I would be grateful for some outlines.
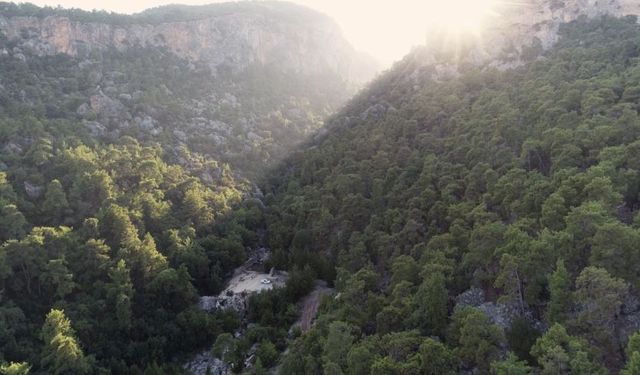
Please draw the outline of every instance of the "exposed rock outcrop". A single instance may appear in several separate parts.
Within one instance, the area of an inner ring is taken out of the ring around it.
[[[487,66],[502,69],[512,68],[520,65],[525,61],[552,47],[559,39],[559,32],[562,24],[574,21],[581,17],[593,18],[606,15],[618,17],[630,15],[635,16],[640,15],[640,2],[633,0],[526,0],[513,2],[498,2],[495,11],[496,15],[487,21],[480,35],[469,35],[458,43],[451,43],[451,39],[435,33],[427,41],[427,46],[415,52],[413,57],[424,67],[430,67],[434,79],[447,79],[457,76],[458,70],[452,60],[461,65]]]
[[[199,307],[204,311],[210,312],[219,311],[235,311],[242,314],[246,311],[247,305],[247,296],[240,294],[230,293],[228,294],[222,294],[218,296],[204,296],[200,298]]]
[[[256,2],[249,6],[239,6],[234,11],[214,12],[200,19],[167,21],[158,23],[146,23],[144,17],[131,18],[132,22],[122,23],[82,22],[61,16],[35,17],[8,17],[0,14],[0,31],[21,48],[41,56],[59,54],[66,54],[76,57],[85,57],[96,51],[112,48],[121,50],[143,46],[163,47],[183,58],[208,64],[216,73],[223,69],[240,71],[253,64],[274,65],[286,71],[311,75],[324,74],[328,71],[333,71],[344,79],[358,84],[370,80],[377,71],[377,65],[354,50],[341,35],[341,31],[331,19],[308,9],[290,4],[273,2]],[[233,100],[229,100],[230,105],[234,105]]]
[[[483,290],[478,288],[471,288],[455,298],[456,303],[455,308],[458,309],[466,307],[474,307],[485,313],[495,325],[499,326],[503,330],[508,330],[516,319],[523,318],[531,322],[533,326],[542,331],[544,328],[543,323],[535,320],[530,311],[521,312],[519,308],[515,305],[496,302],[487,301]]]
[[[189,373],[195,375],[227,375],[232,373],[230,366],[221,360],[214,357],[211,351],[207,350],[199,354],[191,361],[184,365],[184,369]]]
[[[27,196],[31,199],[38,199],[43,195],[44,191],[44,186],[37,185],[26,181],[24,183],[25,192]]]

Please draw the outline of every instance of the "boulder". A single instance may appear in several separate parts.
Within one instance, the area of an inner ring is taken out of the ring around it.
[[[44,186],[33,184],[29,182],[25,181],[24,184],[25,192],[30,199],[37,199],[41,197],[43,195],[44,191]]]
[[[132,95],[125,93],[121,93],[118,98],[120,101],[127,102],[131,102],[133,98]]]
[[[360,115],[360,119],[364,121],[364,120],[368,120],[379,121],[389,112],[397,111],[393,106],[385,102],[380,102],[382,103],[377,103],[371,106]]]
[[[97,137],[103,137],[105,134],[107,130],[103,125],[98,122],[94,121],[83,121],[83,125],[88,129],[92,136]]]
[[[204,297],[200,297],[199,304],[199,308],[204,311],[209,312],[214,312],[217,306],[217,301],[218,297],[214,296],[202,296]]]
[[[629,337],[636,332],[640,331],[640,300],[631,292],[626,299],[622,307],[618,322],[618,330],[617,334],[620,346],[622,347],[626,346]]]
[[[513,321],[519,318],[527,319],[537,329],[544,330],[545,328],[543,323],[534,319],[531,311],[521,311],[516,304],[493,302],[487,301],[483,290],[478,288],[472,288],[455,297],[456,302],[455,309],[467,307],[474,307],[485,313],[495,325],[499,326],[502,330],[506,330],[510,328]]]
[[[125,107],[122,103],[107,96],[99,90],[99,93],[90,97],[90,105],[92,110],[96,113],[103,116],[108,117],[118,117],[125,111]]]
[[[84,103],[78,107],[76,111],[76,114],[79,116],[83,117],[90,113],[91,109],[91,108],[88,103]]]
[[[152,118],[148,116],[145,116],[144,118],[139,121],[138,126],[142,129],[148,131],[149,131],[153,130],[156,126],[156,121]]]
[[[247,306],[246,296],[239,294],[230,293],[218,296],[201,296],[199,302],[199,308],[204,311],[210,312],[219,311],[236,311],[242,315],[246,310]]]
[[[23,152],[23,148],[19,145],[15,143],[11,142],[9,143],[3,147],[3,153],[7,154],[16,155],[21,155]]]
[[[195,375],[228,375],[232,374],[230,366],[220,359],[214,357],[210,350],[208,350],[199,354],[192,360],[185,364],[183,367],[187,373]]]
[[[480,306],[481,304],[485,303],[485,299],[484,290],[477,288],[473,288],[466,291],[459,295],[455,298],[456,304],[456,308],[461,308],[469,306],[474,307]]]

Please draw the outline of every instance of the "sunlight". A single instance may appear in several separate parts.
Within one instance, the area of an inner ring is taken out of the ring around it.
[[[483,27],[490,17],[497,15],[496,8],[499,2],[498,0],[428,0],[423,3],[421,11],[427,18],[427,22],[430,28],[450,34],[465,34],[467,33],[480,34]]]

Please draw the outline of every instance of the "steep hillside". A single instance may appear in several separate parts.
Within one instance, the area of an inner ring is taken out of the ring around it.
[[[558,41],[562,25],[584,17],[591,18],[607,15],[617,17],[640,15],[640,3],[634,0],[524,0],[520,1],[496,1],[493,13],[475,37],[452,40],[451,35],[443,35],[439,33],[433,33],[428,36],[427,47],[419,63],[432,69],[432,78],[445,79],[456,76],[459,72],[458,68],[487,66],[502,69],[508,69],[524,64],[550,48]]]
[[[334,283],[338,293],[324,301],[316,326],[294,342],[280,368],[281,373],[415,374],[490,373],[504,374],[553,373],[588,374],[617,373],[627,365],[626,375],[636,373],[640,360],[638,272],[640,229],[638,218],[640,175],[637,152],[640,144],[639,94],[640,64],[640,28],[635,17],[621,19],[596,16],[592,19],[582,18],[559,27],[559,40],[539,57],[510,70],[460,65],[456,78],[442,79],[424,59],[431,51],[417,50],[380,78],[330,121],[325,133],[314,140],[306,151],[294,155],[269,184],[269,240],[276,265],[310,270]],[[335,276],[327,264],[336,265]]]
[[[300,7],[278,2],[245,2],[198,7],[167,7],[129,16],[35,7],[31,5],[0,4],[0,373],[23,374],[28,366],[36,374],[104,374],[181,373],[184,359],[212,343],[218,334],[235,331],[240,323],[234,313],[205,313],[198,308],[198,296],[220,293],[225,279],[246,260],[248,250],[260,248],[262,204],[252,182],[323,125],[323,119],[341,105],[370,75],[369,65],[342,38],[336,26],[324,16]],[[287,332],[277,335],[282,348]]]
[[[0,56],[3,60],[0,93],[9,108],[48,108],[47,119],[63,117],[101,139],[111,141],[125,134],[141,139],[160,141],[166,150],[176,155],[178,146],[187,145],[191,150],[231,164],[240,173],[251,177],[282,157],[321,126],[323,118],[338,107],[375,73],[375,64],[359,55],[341,36],[338,27],[328,18],[305,8],[278,2],[242,2],[199,7],[166,7],[148,11],[135,16],[125,16],[33,7],[28,5],[0,4]]]
[[[114,48],[121,51],[133,48],[151,46],[164,48],[185,59],[202,62],[212,68],[214,74],[224,74],[229,71],[240,72],[253,64],[275,65],[280,72],[316,75],[335,74],[345,81],[360,85],[375,75],[375,64],[359,54],[342,38],[340,30],[331,19],[306,8],[283,2],[242,2],[193,7],[179,6],[169,6],[152,9],[131,17],[99,13],[88,13],[79,11],[32,8],[27,5],[17,6],[8,2],[0,5],[0,30],[19,47],[33,52],[41,56],[63,53],[76,57],[89,56],[94,52]]]

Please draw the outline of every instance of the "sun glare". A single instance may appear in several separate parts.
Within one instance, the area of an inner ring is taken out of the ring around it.
[[[496,16],[496,7],[498,4],[498,0],[426,0],[424,3],[424,9],[429,27],[443,32],[457,34],[470,33],[477,34],[481,33],[483,26],[490,21],[490,18]]]

